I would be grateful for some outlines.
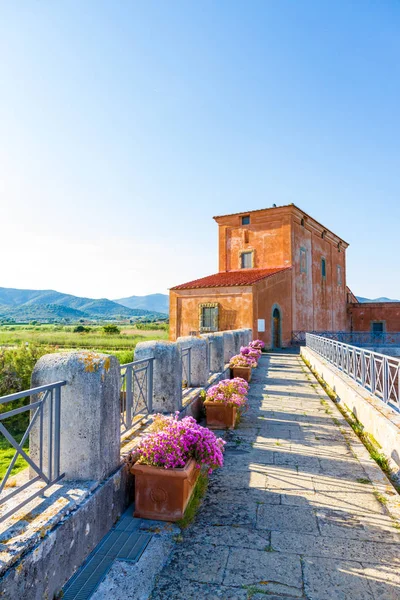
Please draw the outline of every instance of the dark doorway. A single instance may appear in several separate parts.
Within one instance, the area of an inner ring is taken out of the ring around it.
[[[281,346],[281,316],[280,311],[278,308],[274,308],[273,313],[273,329],[272,336],[273,348],[280,348]]]

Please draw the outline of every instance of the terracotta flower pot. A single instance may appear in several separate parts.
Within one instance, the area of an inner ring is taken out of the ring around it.
[[[220,402],[215,402],[207,400],[203,403],[206,409],[206,416],[207,426],[211,429],[234,429],[235,423],[236,423],[237,407],[232,405],[227,405]]]
[[[190,459],[184,468],[167,469],[135,463],[131,469],[131,473],[135,476],[135,507],[134,516],[141,518],[175,522],[182,518],[193,491],[200,472],[196,465],[194,459]]]
[[[243,367],[235,366],[231,368],[231,372],[232,378],[240,377],[249,382],[251,381],[252,369],[253,368],[249,366]]]

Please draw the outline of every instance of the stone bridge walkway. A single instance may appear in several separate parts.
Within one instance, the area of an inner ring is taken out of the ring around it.
[[[310,600],[383,600],[400,598],[400,532],[377,497],[364,469],[349,447],[330,411],[321,401],[324,395],[307,374],[298,355],[274,354],[262,357],[251,384],[250,407],[238,430],[228,435],[225,468],[212,475],[208,492],[194,524],[184,532],[169,561],[160,574],[152,594],[151,600],[268,600],[306,598]]]

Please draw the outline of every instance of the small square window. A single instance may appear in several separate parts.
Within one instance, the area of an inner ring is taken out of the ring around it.
[[[322,278],[325,279],[326,277],[326,260],[327,259],[323,258],[321,260],[321,268]]]
[[[243,269],[248,268],[252,268],[253,264],[253,261],[252,252],[243,252],[241,255],[241,268]]]
[[[372,333],[383,333],[384,331],[384,322],[372,322]]]
[[[301,248],[300,251],[300,273],[307,273],[307,251],[305,248]]]
[[[199,321],[200,331],[204,332],[207,331],[218,331],[218,303],[208,303],[206,304],[201,304],[199,307]]]
[[[248,215],[246,216],[242,216],[241,219],[241,223],[242,225],[246,225],[250,224],[250,216]]]

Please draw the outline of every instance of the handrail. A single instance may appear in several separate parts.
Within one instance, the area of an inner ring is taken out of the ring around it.
[[[355,381],[365,389],[397,411],[400,411],[400,360],[394,357],[334,340],[307,332],[306,337],[306,346],[321,356]]]

